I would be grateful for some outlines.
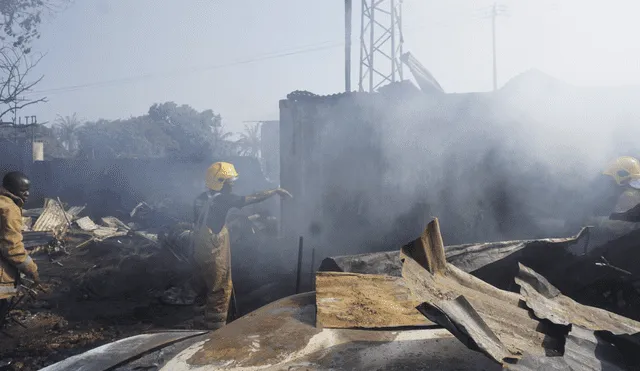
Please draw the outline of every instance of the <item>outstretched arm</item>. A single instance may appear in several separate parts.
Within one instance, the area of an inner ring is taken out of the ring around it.
[[[255,204],[266,200],[276,195],[280,195],[281,197],[285,197],[292,198],[292,196],[289,192],[282,188],[278,188],[261,192],[260,192],[244,197],[244,206]]]

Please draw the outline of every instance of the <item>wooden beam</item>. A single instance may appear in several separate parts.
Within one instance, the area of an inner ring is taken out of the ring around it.
[[[379,275],[327,272],[317,272],[316,280],[317,325],[329,328],[383,328],[429,326],[434,324],[422,315],[416,308],[420,303],[412,298],[410,290],[406,286],[402,278]]]

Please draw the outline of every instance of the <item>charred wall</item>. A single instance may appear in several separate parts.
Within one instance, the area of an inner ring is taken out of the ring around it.
[[[383,151],[383,131],[378,130],[384,107],[390,104],[389,98],[382,95],[358,94],[347,94],[328,97],[319,97],[295,94],[280,102],[281,185],[294,193],[294,199],[283,203],[283,228],[285,236],[302,235],[315,246],[321,246],[320,257],[348,252],[361,252],[388,248],[389,228],[379,226],[389,226],[398,220],[397,210],[407,213],[415,213],[414,205],[403,205],[397,191],[385,178],[390,165]],[[420,231],[422,219],[411,218],[394,231],[409,236]],[[383,210],[390,204],[394,204],[393,211],[387,213]],[[418,211],[419,217],[424,213],[423,209]]]
[[[345,94],[321,97],[310,94],[293,93],[280,102],[281,185],[294,193],[295,199],[283,203],[283,232],[289,236],[303,235],[321,248],[320,257],[391,249],[419,234],[427,219],[436,215],[441,219],[442,231],[447,244],[558,236],[576,232],[582,220],[584,195],[589,193],[591,172],[597,177],[597,164],[583,168],[556,165],[563,161],[580,159],[577,154],[572,158],[531,150],[532,132],[536,130],[535,121],[524,111],[509,108],[502,95],[496,96],[489,93],[432,95],[396,90],[372,94]],[[567,145],[567,141],[550,132],[539,131],[535,140],[540,143]],[[614,154],[601,153],[603,158]]]

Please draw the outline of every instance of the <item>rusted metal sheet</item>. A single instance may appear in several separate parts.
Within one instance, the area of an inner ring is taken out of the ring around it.
[[[513,359],[514,357],[492,330],[468,301],[462,295],[454,300],[441,302],[439,308],[424,302],[418,306],[419,311],[426,317],[438,323],[448,330],[459,340],[469,347],[470,349],[484,353],[494,360],[498,360]]]
[[[581,327],[588,331],[604,331],[621,334],[631,334],[640,332],[640,323],[602,310],[581,305],[563,296],[540,275],[523,266],[518,281],[525,295],[521,295],[497,289],[448,263],[444,274],[432,274],[427,269],[431,264],[420,264],[410,255],[417,249],[404,249],[403,279],[416,297],[425,300],[418,308],[431,320],[449,329],[468,346],[481,351],[496,361],[508,366],[523,357],[540,363],[542,358],[552,356],[559,357],[566,352],[564,341],[570,326]],[[419,244],[431,237],[423,235],[413,243]],[[590,369],[573,367],[564,360],[569,370]],[[432,252],[429,256],[440,257],[439,252]],[[425,248],[435,249],[437,245],[425,245]],[[426,228],[425,234],[432,232],[434,228]],[[529,308],[518,305],[523,300]],[[596,351],[594,360],[601,357]],[[594,370],[601,370],[593,363]]]
[[[418,239],[403,247],[403,253],[409,255],[419,264],[432,274],[437,275],[444,274],[447,267],[447,259],[444,250],[444,244],[441,237],[438,219],[434,219],[431,223],[428,224],[424,233]]]
[[[442,275],[432,275],[409,256],[405,260],[403,271],[403,278],[417,299],[439,311],[452,321],[456,318],[460,318],[464,322],[454,323],[458,328],[473,327],[480,328],[479,323],[474,320],[475,314],[467,311],[466,316],[454,316],[451,310],[462,311],[456,304],[460,301],[459,297],[463,296],[489,329],[492,334],[500,341],[501,347],[509,351],[509,358],[517,358],[521,355],[527,353],[536,356],[544,356],[548,351],[545,347],[546,339],[553,338],[553,333],[546,328],[540,326],[540,321],[531,317],[528,310],[519,306],[520,295],[498,289],[448,264],[446,273]],[[491,338],[474,338],[469,336],[476,344],[489,343]],[[493,358],[498,362],[503,363],[505,358]],[[439,318],[427,317],[432,321],[436,322]]]
[[[520,287],[520,293],[527,306],[532,310],[538,318],[547,319],[554,323],[562,325],[576,325],[592,331],[607,331],[615,335],[632,334],[640,333],[640,322],[635,321],[599,308],[591,307],[580,304],[568,297],[561,294],[559,290],[548,282],[545,278],[532,270],[520,264],[520,272],[515,281]]]
[[[367,274],[378,274],[390,276],[401,277],[402,271],[402,264],[400,260],[400,250],[372,253],[353,255],[330,257],[324,259],[320,264],[319,271],[332,272],[341,272]]]
[[[130,360],[155,349],[180,341],[201,335],[206,334],[206,331],[173,331],[160,333],[139,335],[127,338],[111,343],[110,343],[44,368],[40,371],[61,371],[65,370],[90,371],[103,371],[110,370]]]
[[[573,325],[571,330],[567,336],[563,355],[554,357],[533,357],[527,354],[515,364],[507,365],[506,369],[517,371],[534,371],[545,370],[568,371],[621,371],[631,369],[619,349],[614,345],[606,341],[592,331],[587,330]]]
[[[317,321],[318,325],[327,328],[383,328],[433,325],[416,308],[421,302],[412,299],[410,290],[405,286],[402,278],[379,275],[364,275],[349,273],[319,272],[316,275]]]
[[[488,280],[495,285],[502,280],[506,280],[511,283],[517,271],[517,262],[525,257],[525,265],[529,259],[522,252],[531,252],[530,256],[539,255],[537,256],[548,255],[549,251],[564,252],[571,248],[577,250],[583,250],[583,245],[587,244],[588,230],[583,228],[576,236],[565,238],[556,238],[532,240],[520,240],[447,246],[444,248],[447,262],[469,273],[475,272],[484,267],[500,261],[501,266],[496,268],[488,267],[483,279]],[[321,264],[319,270],[324,271],[346,272],[366,274],[381,274],[400,277],[402,273],[402,264],[400,260],[400,251],[395,251],[332,257],[324,259]],[[504,269],[505,266],[512,266],[512,272]],[[504,258],[510,257],[508,261]]]
[[[524,249],[535,250],[537,254],[546,254],[550,251],[554,250],[565,251],[571,247],[578,244],[586,244],[589,231],[587,228],[582,228],[578,234],[574,236],[566,238],[555,238],[532,240],[508,241],[477,244],[469,244],[446,247],[446,257],[448,262],[466,272],[473,272],[490,264],[502,260],[511,255]]]

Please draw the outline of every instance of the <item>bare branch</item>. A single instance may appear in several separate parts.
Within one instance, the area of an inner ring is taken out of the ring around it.
[[[43,55],[32,57],[27,56],[25,52],[19,49],[14,48],[2,47],[0,50],[0,105],[7,106],[0,115],[0,121],[5,114],[10,113],[34,104],[46,101],[46,97],[30,99],[24,97],[33,91],[31,90],[43,79],[43,75],[34,80],[30,80],[30,76],[32,71],[44,57]]]

